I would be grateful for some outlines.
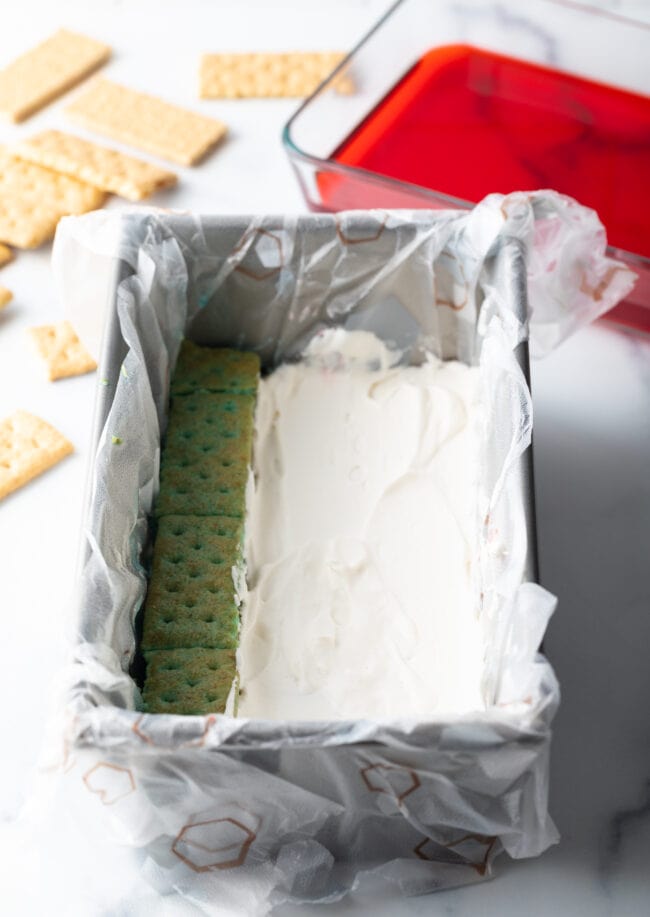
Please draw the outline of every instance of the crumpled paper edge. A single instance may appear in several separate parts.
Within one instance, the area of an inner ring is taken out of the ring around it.
[[[535,195],[491,196],[476,209],[488,208],[493,242],[500,236],[510,234],[525,244],[529,260],[529,325],[531,345],[537,354],[547,352],[577,327],[603,313],[632,287],[634,276],[626,267],[604,257],[604,237],[601,230],[579,205],[559,195],[540,193]],[[479,721],[502,727],[512,735],[522,730],[538,737],[547,745],[548,729],[557,701],[557,688],[547,663],[537,656],[532,669],[538,668],[543,677],[531,680],[544,687],[537,696],[538,700],[516,724],[506,715],[479,717]],[[113,735],[106,708],[94,708],[83,713],[84,725],[71,723],[72,745],[80,751],[91,746],[115,750],[125,735]],[[405,734],[418,745],[418,725],[406,722],[385,728],[384,740],[395,741],[397,733]],[[382,735],[367,724],[350,724],[346,741],[359,742]],[[531,646],[546,622],[530,630],[530,643],[518,646],[521,671],[531,657]],[[171,725],[172,747],[177,749],[193,739],[188,739],[182,723]],[[208,743],[212,737],[217,745],[231,738],[223,733],[223,723],[212,723],[204,734]],[[564,275],[570,273],[571,283],[549,283],[548,275],[557,272]],[[575,234],[578,223],[581,242],[577,250],[567,243]],[[135,735],[143,724],[134,713],[130,728]],[[512,855],[531,855],[511,842],[508,846]],[[526,327],[515,329],[519,340],[526,338]],[[526,602],[521,600],[521,620],[526,620]],[[553,828],[547,828],[547,842],[553,842]],[[398,881],[409,861],[395,872]],[[455,728],[463,729],[464,721],[460,719]],[[479,248],[486,242],[484,238],[476,240]],[[299,743],[307,737],[298,735],[294,737]],[[516,641],[514,628],[508,639]],[[97,665],[97,658],[91,658],[90,666]],[[478,720],[475,716],[471,722],[473,728]],[[86,234],[86,227],[81,227],[81,235]],[[82,658],[76,664],[85,665]],[[496,214],[497,203],[500,217]]]

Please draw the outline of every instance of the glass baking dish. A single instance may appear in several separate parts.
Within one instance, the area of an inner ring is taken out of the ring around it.
[[[530,0],[524,5],[514,0],[399,0],[287,123],[282,137],[309,207],[317,212],[358,208],[469,208],[488,193],[535,190],[546,186],[570,195],[598,212],[608,232],[609,254],[626,263],[640,276],[631,294],[607,316],[626,326],[650,333],[650,70],[650,25],[569,0]]]

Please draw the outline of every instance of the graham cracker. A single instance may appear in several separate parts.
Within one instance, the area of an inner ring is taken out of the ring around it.
[[[235,462],[247,467],[251,459],[254,423],[255,399],[254,395],[218,394],[199,391],[186,396],[174,398],[171,405],[165,438],[164,453],[177,464],[190,459],[205,460],[209,459],[220,464],[226,473]]]
[[[202,715],[224,711],[236,674],[235,650],[191,649],[177,649],[145,652],[147,671],[143,695],[144,707],[147,712],[186,715]]]
[[[228,348],[218,348],[201,346],[185,339],[181,345],[171,384],[171,396],[186,395],[201,390],[217,393],[256,394],[259,380],[260,362],[258,355],[248,351],[239,351]]]
[[[154,548],[152,568],[145,606],[142,644],[145,649],[175,649],[193,647],[236,648],[239,629],[239,611],[236,603],[232,569],[240,563],[242,554],[243,523],[217,517],[167,516],[160,519]]]
[[[0,240],[19,248],[34,248],[53,237],[59,219],[65,215],[83,213],[100,207],[105,199],[105,194],[96,188],[72,178],[21,160],[0,149]]]
[[[342,52],[292,52],[278,53],[204,54],[200,64],[200,98],[304,97],[311,94],[318,86],[335,68],[345,56]],[[353,90],[349,77],[344,77],[337,82],[337,91],[345,93]]]
[[[246,465],[224,469],[220,465],[209,459],[204,461],[194,460],[187,466],[174,464],[163,457],[161,464],[160,490],[155,512],[157,517],[172,515],[192,514],[198,517],[229,516],[242,519],[245,511],[245,498],[248,479],[248,470]]]
[[[56,324],[40,326],[27,329],[39,357],[46,363],[48,377],[50,381],[91,372],[97,368],[96,362],[83,346],[70,322],[62,321]]]
[[[73,451],[73,445],[53,427],[38,417],[21,410],[0,422],[0,500],[49,468]]]
[[[0,286],[0,310],[4,308],[13,299],[13,295],[11,291],[4,287]]]
[[[103,191],[116,194],[131,201],[140,201],[156,191],[174,185],[178,179],[175,174],[154,164],[96,144],[78,137],[55,130],[49,130],[23,141],[13,148],[14,154],[22,159],[83,181]]]
[[[248,481],[248,470],[251,460],[254,425],[255,395],[223,394],[198,391],[192,394],[176,397],[172,401],[160,469],[160,492],[156,507],[156,515],[185,514],[243,517],[245,513],[246,492]]]
[[[11,250],[6,246],[0,243],[0,267],[10,262],[13,258],[13,254]]]
[[[234,598],[234,587],[230,570],[225,571],[222,577],[216,578],[207,574],[188,579],[199,570],[192,564],[178,579],[166,578],[165,585],[152,578],[148,588],[143,635],[143,645],[150,649],[172,649],[197,646],[220,648],[236,648],[239,631],[239,613]]]
[[[12,122],[20,122],[75,85],[109,59],[111,50],[108,46],[91,38],[62,29],[36,47],[25,53],[0,72],[0,115]],[[6,21],[4,27],[9,28]]]
[[[66,113],[75,121],[84,127],[180,164],[190,166],[197,162],[224,137],[227,129],[223,123],[99,77],[66,109]]]

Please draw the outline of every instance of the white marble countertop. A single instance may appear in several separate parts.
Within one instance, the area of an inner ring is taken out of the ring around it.
[[[402,902],[372,888],[329,909],[332,913],[500,915],[641,915],[650,908],[650,782],[647,710],[650,693],[650,582],[647,574],[650,527],[650,341],[602,323],[583,330],[533,369],[538,527],[542,582],[561,599],[544,644],[562,684],[563,700],[556,722],[551,768],[551,811],[563,839],[540,859],[517,862],[499,859],[494,882]],[[387,6],[385,0],[285,0],[273,3],[256,0],[140,2],[61,0],[56,4],[24,2],[12,8],[0,31],[0,66],[62,24],[109,41],[117,53],[107,72],[117,79],[222,118],[231,126],[231,138],[199,168],[182,170],[179,188],[156,196],[157,205],[208,212],[301,212],[306,209],[278,136],[295,105],[292,101],[198,103],[194,86],[198,51],[215,48],[234,50],[349,47]],[[3,863],[12,863],[12,819],[30,793],[30,775],[40,747],[52,680],[62,658],[65,607],[72,589],[95,384],[93,375],[52,384],[42,380],[25,344],[25,328],[62,317],[51,281],[48,248],[21,255],[0,273],[0,281],[14,291],[15,300],[0,319],[0,417],[22,406],[50,420],[75,443],[75,455],[0,506],[0,603],[4,649],[0,681],[3,697],[3,754],[0,758],[0,820]],[[9,914],[197,914],[190,905],[159,902],[116,872],[95,899],[76,885],[74,872],[86,839],[76,838],[71,826],[58,848],[46,853],[56,884],[39,881],[38,850],[0,883],[0,911]],[[18,128],[0,125],[0,144],[45,126],[65,126],[59,102]],[[609,1],[610,8],[650,16],[641,3]],[[107,852],[84,849],[85,864]],[[316,913],[315,908],[285,908],[285,913]]]

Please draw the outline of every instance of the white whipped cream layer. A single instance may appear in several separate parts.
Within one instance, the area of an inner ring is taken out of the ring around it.
[[[254,488],[249,505],[246,545],[249,593],[244,604],[239,656],[240,685],[239,716],[302,720],[415,717],[419,719],[486,708],[482,690],[484,643],[479,615],[477,498],[481,417],[478,369],[430,357],[422,367],[395,367],[396,356],[371,333],[333,330],[316,337],[301,363],[284,365],[260,382],[254,455]]]

